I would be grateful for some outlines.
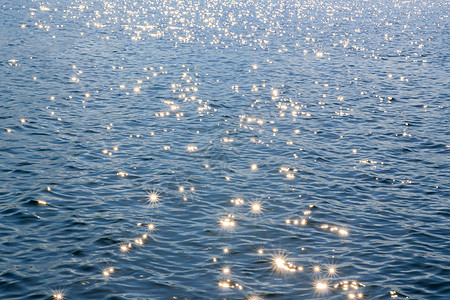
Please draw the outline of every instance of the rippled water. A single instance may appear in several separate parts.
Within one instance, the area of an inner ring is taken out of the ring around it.
[[[2,299],[306,299],[446,299],[450,298],[449,175],[450,150],[448,1],[262,1],[185,1],[181,0],[47,1],[6,0],[1,2],[0,17],[0,215],[0,294]]]

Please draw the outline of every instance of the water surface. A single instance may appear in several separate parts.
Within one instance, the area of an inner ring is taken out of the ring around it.
[[[448,3],[444,1],[328,1],[161,1],[45,1],[5,0],[0,5],[0,100],[0,292],[2,299],[88,299],[401,299],[446,299],[450,298],[449,177],[450,164]]]

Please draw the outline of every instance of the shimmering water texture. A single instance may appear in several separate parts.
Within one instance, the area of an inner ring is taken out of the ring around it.
[[[448,1],[409,1],[223,0],[45,1],[5,0],[0,2],[0,299],[424,299],[450,299],[449,172],[450,134]]]

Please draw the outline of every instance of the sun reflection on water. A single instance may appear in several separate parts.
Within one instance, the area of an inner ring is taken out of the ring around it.
[[[118,265],[131,256],[158,250],[168,257],[177,251],[191,257],[193,264],[211,249],[206,260],[215,262],[213,273],[222,275],[218,284],[222,290],[241,290],[256,277],[266,275],[259,264],[273,269],[275,279],[267,278],[267,290],[280,288],[269,285],[279,277],[308,278],[293,289],[308,289],[308,295],[340,292],[349,299],[364,299],[363,283],[343,280],[355,269],[326,263],[326,251],[333,245],[357,246],[358,224],[349,218],[354,200],[331,199],[329,189],[341,190],[343,181],[352,191],[360,188],[359,184],[369,182],[374,191],[384,184],[394,187],[399,186],[407,193],[431,180],[434,190],[446,186],[433,178],[420,181],[408,173],[399,175],[391,157],[381,158],[390,141],[401,140],[404,157],[413,157],[419,153],[407,148],[423,135],[406,113],[416,107],[422,114],[446,107],[409,96],[421,76],[396,67],[399,60],[406,67],[420,63],[424,71],[434,56],[424,54],[432,38],[415,36],[422,25],[401,24],[402,18],[384,17],[385,3],[375,1],[371,6],[336,3],[281,1],[88,1],[80,0],[69,4],[32,1],[22,7],[26,12],[15,26],[31,40],[41,41],[35,49],[21,50],[12,41],[10,47],[18,51],[5,56],[3,66],[9,75],[17,71],[30,86],[23,84],[22,89],[32,91],[35,101],[23,101],[2,127],[5,140],[26,140],[26,150],[35,148],[36,160],[20,162],[20,147],[4,147],[8,155],[17,156],[17,165],[4,167],[12,178],[21,172],[32,174],[34,181],[45,176],[44,164],[50,163],[56,177],[40,186],[40,193],[48,183],[55,187],[31,200],[40,218],[70,205],[75,193],[66,193],[56,183],[80,181],[86,188],[76,198],[98,196],[105,210],[102,219],[117,217],[122,232],[111,244],[98,247],[99,252],[111,247]],[[48,139],[67,161],[67,176],[61,179],[59,167],[42,154],[53,150],[43,143]],[[24,92],[11,81],[5,83],[5,95],[17,98]],[[370,34],[371,28],[360,23],[365,18],[376,23],[376,32],[382,32],[380,41]],[[67,44],[68,35],[72,44],[61,53],[45,45]],[[104,277],[120,277],[111,266],[101,271]],[[429,150],[447,151],[449,145],[430,143]],[[359,60],[382,73],[360,71]],[[406,33],[410,36],[407,47],[397,41]],[[167,257],[167,268],[177,269],[176,261]],[[423,13],[408,6],[409,18]],[[383,127],[386,115],[398,123]],[[287,243],[278,251],[270,251],[274,243]],[[411,101],[406,104],[400,96],[403,88]],[[306,205],[311,199],[326,209]],[[52,292],[52,298],[63,299],[62,292]],[[39,161],[39,172],[27,170]],[[159,188],[148,192],[141,187],[147,185]],[[391,5],[397,9],[407,5],[397,2]],[[349,138],[357,134],[362,143]],[[9,113],[9,100],[2,106]],[[77,219],[81,217],[84,207],[77,211]],[[30,134],[41,138],[28,141]],[[158,233],[154,223],[147,220],[158,220]],[[69,199],[63,205],[58,197]],[[115,197],[122,199],[113,207]],[[377,140],[382,131],[383,143]],[[34,69],[35,60],[42,65]],[[36,109],[38,117],[29,112]]]

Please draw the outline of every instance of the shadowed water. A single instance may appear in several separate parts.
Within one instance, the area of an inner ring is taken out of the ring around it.
[[[177,0],[45,1],[5,0],[0,5],[0,299],[449,299],[450,293],[449,183],[450,169],[449,55],[448,4],[444,1],[362,1],[350,4],[345,1],[189,1]]]

